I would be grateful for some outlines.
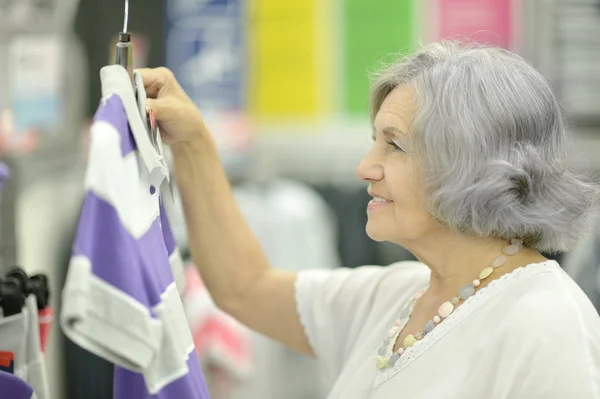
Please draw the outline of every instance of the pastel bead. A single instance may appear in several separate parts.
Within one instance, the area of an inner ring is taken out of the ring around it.
[[[395,353],[389,358],[388,365],[389,367],[393,367],[399,359],[401,355],[399,353]]]
[[[387,345],[381,345],[378,350],[378,355],[382,356],[385,355],[387,349]]]
[[[408,317],[410,315],[411,311],[411,309],[407,306],[408,307],[404,307],[401,312],[399,318],[401,320]]]
[[[400,326],[401,325],[401,321],[400,320],[396,320],[395,324],[396,326]]]
[[[396,327],[392,327],[388,332],[388,337],[391,338],[398,332],[398,328]]]
[[[434,321],[430,320],[431,321],[428,321],[424,327],[424,329],[423,333],[426,335],[430,333],[435,327]]]
[[[434,315],[433,322],[437,324],[441,322],[441,318],[440,317],[436,315],[435,317]]]
[[[377,366],[380,370],[381,369],[388,367],[389,361],[389,360],[387,357],[379,356],[377,358]]]
[[[473,286],[475,287],[479,287],[480,285],[480,281],[479,279],[475,279],[473,282]]]
[[[403,345],[405,349],[410,347],[414,345],[417,341],[417,340],[414,335],[410,334],[404,339],[403,344]]]
[[[492,273],[494,269],[492,267],[488,267],[481,271],[481,272],[479,275],[479,280],[482,280],[490,276]]]
[[[460,303],[460,299],[458,297],[454,297],[453,299],[452,297],[451,303],[455,306],[456,306]]]
[[[519,251],[520,247],[516,245],[510,245],[505,247],[504,246],[503,253],[504,253],[508,255],[513,255]]]
[[[506,261],[507,257],[503,255],[498,257],[491,263],[491,266],[495,268],[502,266]]]
[[[461,299],[466,300],[470,297],[475,293],[475,289],[473,285],[469,284],[468,284],[464,286],[459,290],[459,295]]]
[[[511,245],[513,245],[521,247],[523,246],[523,241],[520,239],[513,238],[512,240],[511,238]]]
[[[445,318],[449,316],[452,313],[454,309],[454,305],[450,302],[446,302],[442,304],[438,310],[438,313],[441,318]]]
[[[397,353],[400,355],[404,354],[405,350],[405,349],[401,347],[401,348],[398,349]]]
[[[418,332],[415,334],[414,335],[417,340],[419,340],[423,338],[423,334],[420,332]]]

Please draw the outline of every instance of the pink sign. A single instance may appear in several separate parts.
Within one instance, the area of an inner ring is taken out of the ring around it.
[[[438,23],[437,30],[439,39],[445,38],[466,39],[473,41],[488,43],[507,48],[511,46],[513,32],[512,19],[512,0],[437,0],[437,6]]]

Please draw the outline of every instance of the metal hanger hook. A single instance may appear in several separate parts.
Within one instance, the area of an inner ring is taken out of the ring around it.
[[[128,24],[129,8],[129,0],[125,0],[124,22],[123,29],[123,33],[126,33],[127,31]]]

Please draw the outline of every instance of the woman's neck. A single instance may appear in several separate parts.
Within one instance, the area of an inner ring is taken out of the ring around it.
[[[490,265],[492,261],[503,254],[502,249],[510,243],[499,239],[490,239],[468,236],[445,231],[430,234],[424,239],[411,243],[407,247],[419,260],[431,269],[430,285],[428,291],[430,295],[437,296],[455,295],[461,287],[477,278],[480,272]],[[523,248],[513,255],[507,255],[506,263],[483,282],[482,286],[503,274],[508,273],[521,266],[546,260],[539,252],[528,248]]]

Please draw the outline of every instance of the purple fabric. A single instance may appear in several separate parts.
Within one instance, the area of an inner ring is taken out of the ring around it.
[[[0,370],[0,398],[21,399],[31,399],[33,392],[33,388],[25,382],[19,378],[12,374]]]
[[[1,162],[0,163],[0,189],[2,189],[4,185],[4,183],[10,176],[10,170],[7,165]]]
[[[108,203],[91,192],[87,192],[80,218],[74,249],[75,254],[86,256],[92,264],[93,274],[132,297],[148,308],[153,307],[161,301],[160,296],[174,280],[170,268],[163,265],[170,265],[161,227],[157,218],[145,234],[136,240],[131,235],[123,226],[115,209]]]
[[[165,387],[157,395],[150,395],[146,387],[143,376],[120,367],[115,367],[114,382],[114,393],[115,399],[169,399],[173,398],[200,399],[209,399],[210,397],[204,378],[201,371],[201,367],[195,349],[188,356],[187,364],[189,369],[189,373],[182,377],[172,382]]]
[[[161,226],[168,255],[170,255],[174,252],[176,244],[175,245],[175,240],[173,236],[172,231],[162,200],[160,202],[160,212]]]
[[[124,156],[136,150],[137,146],[131,133],[126,113],[125,112],[121,98],[117,95],[112,95],[108,100],[102,101],[94,117],[94,122],[101,121],[111,124],[119,133],[121,137],[121,147],[122,155]]]

